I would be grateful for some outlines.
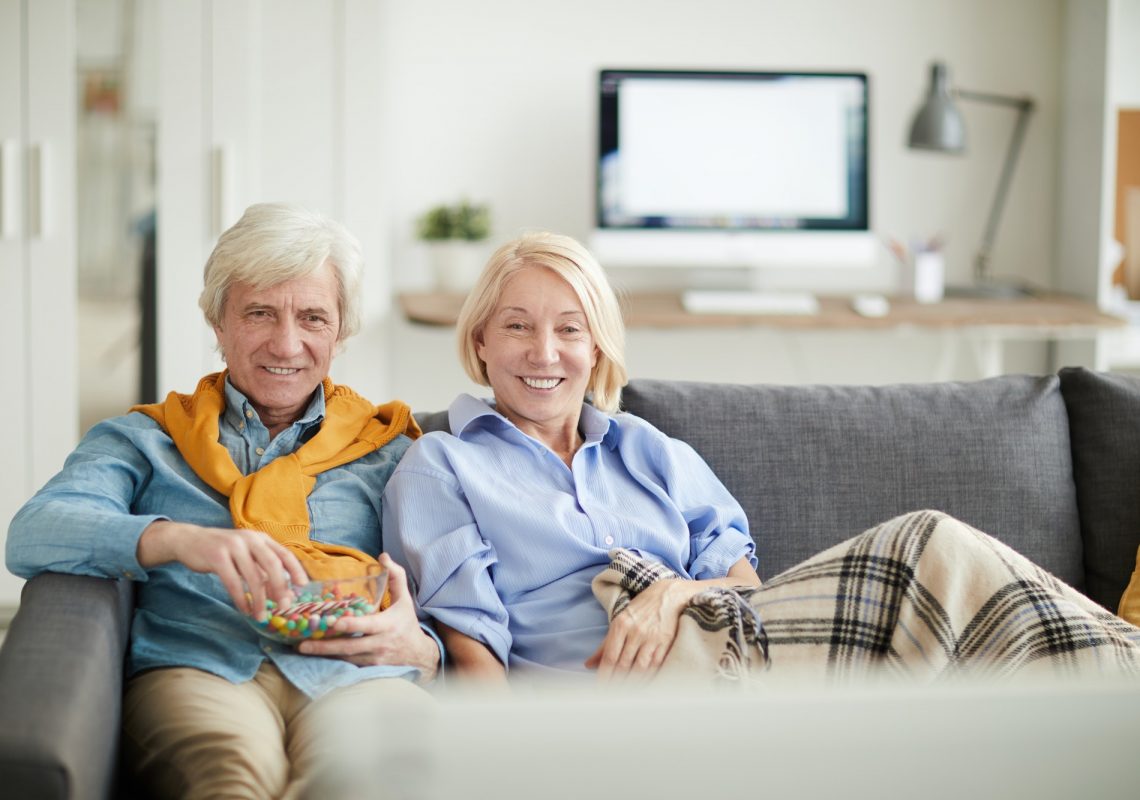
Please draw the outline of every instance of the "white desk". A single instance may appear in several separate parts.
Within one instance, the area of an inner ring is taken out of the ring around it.
[[[934,365],[935,379],[948,379],[963,348],[967,349],[983,377],[1003,374],[1002,344],[1010,340],[1047,341],[1094,338],[1102,331],[1126,326],[1126,321],[1098,310],[1093,304],[1067,295],[1055,294],[1015,299],[981,299],[949,298],[937,304],[921,304],[906,297],[892,297],[889,314],[878,318],[861,317],[851,309],[849,296],[819,296],[820,313],[812,315],[734,314],[694,314],[683,309],[680,291],[633,292],[622,299],[628,329],[697,330],[764,329],[783,332],[829,331],[854,333],[875,332],[905,336],[922,331],[942,338],[938,365]],[[415,323],[436,326],[453,326],[465,296],[457,293],[426,292],[401,294],[399,299],[405,318]]]

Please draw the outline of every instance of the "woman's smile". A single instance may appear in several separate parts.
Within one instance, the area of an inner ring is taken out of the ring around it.
[[[547,390],[555,388],[562,382],[562,378],[546,378],[524,377],[522,379],[525,384],[532,389]]]

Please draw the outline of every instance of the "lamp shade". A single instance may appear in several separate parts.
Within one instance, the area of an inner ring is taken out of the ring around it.
[[[965,129],[961,115],[950,93],[948,69],[941,63],[934,63],[931,68],[931,81],[927,96],[913,118],[908,139],[908,147],[952,153],[962,153],[965,149]]]

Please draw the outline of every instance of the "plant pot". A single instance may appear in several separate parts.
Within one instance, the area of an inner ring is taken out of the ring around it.
[[[438,290],[445,291],[466,293],[473,287],[484,265],[484,249],[481,242],[463,240],[449,240],[429,243],[429,257]]]

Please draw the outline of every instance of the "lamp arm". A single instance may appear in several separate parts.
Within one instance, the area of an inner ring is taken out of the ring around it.
[[[965,100],[1014,107],[1018,109],[1032,110],[1035,101],[1027,97],[1002,95],[965,89],[953,89],[952,94]]]
[[[980,284],[986,282],[989,277],[989,262],[998,226],[1016,163],[1023,143],[1030,114],[1034,107],[1033,101],[1027,98],[1012,97],[962,90],[957,90],[957,95],[963,99],[1014,107],[1018,112],[994,198],[983,235],[974,261],[975,281]]]

